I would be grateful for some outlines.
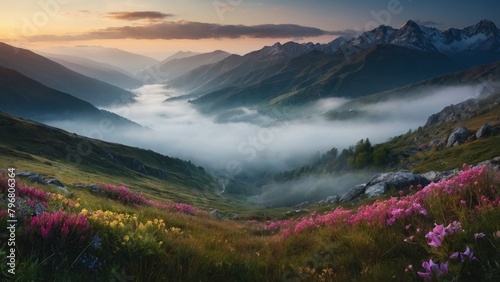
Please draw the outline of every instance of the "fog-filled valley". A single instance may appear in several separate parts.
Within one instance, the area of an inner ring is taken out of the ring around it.
[[[349,100],[332,98],[318,101],[308,106],[302,112],[300,108],[276,110],[274,115],[265,115],[251,109],[243,109],[238,122],[217,123],[213,117],[201,114],[187,101],[163,101],[167,98],[176,96],[176,93],[165,89],[164,85],[147,85],[134,91],[137,95],[137,102],[128,105],[106,109],[151,129],[150,134],[144,133],[137,134],[134,130],[124,131],[102,132],[104,139],[149,149],[195,162],[216,171],[225,169],[234,174],[238,168],[254,167],[264,170],[280,171],[293,168],[304,163],[317,152],[323,153],[334,147],[341,149],[351,146],[361,139],[369,138],[374,144],[384,142],[389,138],[423,126],[430,115],[438,112],[446,106],[477,97],[483,86],[450,87],[442,89],[430,89],[431,94],[421,98],[416,97],[410,100],[399,100],[370,105],[369,110],[374,118],[357,120],[329,121],[322,116],[325,112],[343,104]],[[78,122],[52,121],[48,123],[76,133],[99,137],[96,128]],[[290,110],[297,114],[290,114]]]
[[[390,138],[418,128],[424,125],[428,117],[449,105],[459,103],[471,98],[477,98],[484,87],[480,85],[430,88],[425,94],[407,95],[406,99],[394,99],[352,110],[363,111],[364,117],[341,120],[328,120],[324,114],[346,103],[349,99],[333,98],[323,99],[301,107],[276,109],[272,114],[262,114],[255,110],[246,108],[239,109],[239,115],[231,121],[218,122],[218,117],[214,115],[203,115],[187,100],[165,100],[179,95],[164,85],[145,85],[133,91],[137,95],[136,102],[123,106],[104,108],[151,129],[146,131],[139,131],[135,128],[130,130],[113,127],[112,122],[106,129],[76,121],[63,121],[51,120],[48,124],[91,137],[152,150],[167,155],[181,158],[202,166],[210,172],[222,179],[235,178],[243,174],[247,179],[270,173],[276,173],[301,167],[314,161],[314,155],[323,154],[334,147],[341,150],[353,145],[360,140],[368,138],[374,144],[385,142]],[[261,198],[253,198],[252,202],[276,205],[291,204],[306,200],[314,200],[341,192],[355,184],[366,182],[372,174],[366,172],[352,177],[339,175],[311,176],[283,184],[263,183]],[[275,203],[274,197],[282,199]]]

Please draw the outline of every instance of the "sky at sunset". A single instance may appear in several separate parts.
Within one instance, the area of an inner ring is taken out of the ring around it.
[[[3,12],[0,27],[0,41],[20,47],[44,51],[56,46],[94,45],[117,48],[161,59],[180,50],[184,51],[207,52],[219,49],[238,54],[242,54],[279,41],[283,43],[291,40],[299,42],[328,42],[341,35],[348,37],[381,24],[389,25],[397,28],[409,19],[440,29],[455,27],[459,28],[474,24],[485,18],[500,24],[500,1],[494,0],[469,1],[461,0],[376,0],[372,1],[350,0],[331,0],[327,1],[313,0],[275,0],[267,1],[245,0],[89,0],[23,0],[19,1],[1,1],[0,8]]]

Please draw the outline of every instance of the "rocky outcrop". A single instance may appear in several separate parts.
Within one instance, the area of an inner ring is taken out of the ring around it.
[[[210,212],[210,215],[214,217],[214,218],[221,219],[222,219],[222,215],[219,213],[217,209],[213,210]]]
[[[459,145],[465,140],[466,140],[470,133],[468,129],[464,127],[456,127],[449,136],[448,139],[446,147],[458,146]]]
[[[389,189],[399,190],[408,189],[411,185],[415,186],[420,184],[420,185],[424,186],[430,183],[430,181],[420,175],[409,172],[403,171],[398,172],[384,173],[374,175],[370,181],[370,182],[366,184],[365,195],[368,197],[372,197],[381,195],[385,193]]]
[[[46,180],[42,175],[36,174],[37,173],[26,171],[28,172],[20,172],[16,173],[16,176],[21,177],[27,178],[28,180],[45,185],[47,185],[48,184]]]
[[[54,185],[60,187],[64,187],[64,185],[60,180],[53,178],[49,179],[46,179],[46,182],[49,184]]]
[[[361,185],[357,185],[347,191],[347,192],[340,196],[339,202],[342,203],[350,201],[356,198],[365,192],[366,186],[366,184],[359,184]]]
[[[485,123],[476,133],[476,138],[479,139],[485,138],[491,135],[492,133],[492,127],[487,123]]]
[[[126,166],[135,171],[143,174],[147,174],[147,171],[145,166],[140,160],[129,157],[121,156],[114,156],[117,158]]]
[[[339,197],[336,195],[332,196],[330,196],[323,200],[320,200],[318,203],[318,204],[323,205],[335,204],[339,202]]]
[[[31,181],[41,184],[46,185],[51,185],[56,187],[57,189],[66,194],[70,194],[70,193],[65,187],[64,189],[64,184],[59,180],[55,178],[47,178],[39,174],[32,172],[26,171],[28,172],[19,172],[15,175],[17,176],[26,178]]]
[[[366,188],[365,193],[365,194],[368,198],[378,196],[384,194],[387,188],[387,183],[385,182],[379,182],[381,183],[377,183]]]
[[[441,125],[449,123],[456,122],[469,119],[478,114],[480,109],[478,100],[473,98],[458,104],[445,107],[442,111],[436,114],[431,115],[424,126],[424,128]]]
[[[441,171],[443,172],[435,171],[430,171],[420,175],[425,178],[431,182],[438,182],[449,177],[450,176],[455,175],[458,171],[458,169],[454,169],[456,170]]]

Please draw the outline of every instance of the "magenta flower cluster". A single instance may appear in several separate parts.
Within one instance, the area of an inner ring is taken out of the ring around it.
[[[382,201],[378,200],[372,204],[359,207],[357,211],[348,210],[342,207],[338,207],[333,211],[322,214],[313,213],[307,216],[294,220],[294,219],[270,222],[263,228],[266,230],[281,230],[281,235],[285,237],[293,233],[298,233],[303,231],[321,226],[334,225],[341,223],[352,225],[357,224],[361,222],[369,224],[385,225],[389,226],[394,224],[397,221],[412,216],[426,216],[428,212],[425,207],[427,197],[452,195],[460,193],[475,191],[482,191],[478,187],[479,183],[488,176],[489,170],[488,166],[471,167],[464,164],[464,170],[455,177],[441,181],[437,183],[432,183],[423,188],[419,185],[416,192],[407,196],[393,197]],[[485,208],[492,208],[500,206],[500,197],[495,194],[495,190],[492,186],[490,189],[483,189],[482,195],[475,204],[475,210],[479,211]],[[439,236],[445,235],[430,235],[433,243],[438,244]],[[447,229],[448,233],[453,229]],[[412,186],[409,190],[413,190]]]
[[[140,205],[151,206],[155,207],[159,209],[188,214],[195,214],[198,210],[192,206],[187,204],[170,202],[171,203],[163,203],[148,199],[141,194],[132,191],[124,186],[117,186],[109,184],[100,184],[99,186],[101,193],[108,197],[112,199],[118,200],[124,204],[131,205]]]
[[[425,235],[425,236],[428,240],[427,244],[432,247],[437,248],[438,248],[442,245],[442,241],[445,237],[445,236],[454,234],[464,232],[464,231],[460,223],[456,221],[454,221],[454,222],[445,227],[443,226],[445,225],[439,225],[435,224],[435,226],[433,230]]]
[[[124,204],[131,205],[143,205],[148,203],[148,200],[141,194],[133,192],[124,186],[116,186],[109,184],[99,184],[100,191],[105,195],[110,198],[120,201]]]
[[[51,194],[48,193],[41,189],[38,189],[26,186],[22,186],[17,188],[18,196],[22,198],[22,197],[26,197],[31,200],[43,202],[46,202],[50,197],[51,199]]]
[[[155,201],[151,200],[147,203],[152,206],[162,210],[165,210],[173,212],[179,212],[181,213],[193,215],[199,212],[196,208],[191,205],[182,203],[177,203],[173,202],[167,203],[162,203]]]
[[[32,217],[27,224],[27,231],[28,235],[32,235],[39,236],[46,241],[55,241],[63,239],[73,239],[77,242],[84,242],[90,232],[90,226],[86,217],[79,214],[69,214],[63,211],[59,211],[55,213],[44,212],[40,215]]]

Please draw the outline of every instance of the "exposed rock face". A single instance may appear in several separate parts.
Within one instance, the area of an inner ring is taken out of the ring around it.
[[[339,200],[337,195],[333,196],[331,196],[327,197],[326,202],[326,203],[331,204],[336,204],[338,201]]]
[[[340,197],[339,202],[341,203],[350,201],[356,198],[360,195],[364,193],[366,188],[366,184],[359,184],[361,185],[357,185],[350,189]]]
[[[295,210],[286,212],[285,215],[290,216],[304,214],[308,213],[308,211],[306,210],[298,209],[300,210]]]
[[[34,182],[40,183],[41,184],[46,185],[48,184],[45,178],[42,176],[38,174],[31,172],[27,171],[29,172],[20,172],[16,173],[16,176],[23,177],[24,177]]]
[[[215,209],[216,210],[212,210],[210,213],[210,215],[218,219],[222,219],[222,215],[218,212],[219,211]]]
[[[370,182],[366,186],[365,194],[370,197],[378,196],[384,194],[387,189],[395,189],[397,190],[406,189],[413,185],[415,186],[419,184],[424,186],[430,183],[429,180],[419,175],[404,171],[396,172],[378,174],[374,175]]]
[[[64,187],[64,185],[60,180],[56,179],[52,178],[54,179],[48,179],[45,181],[49,184],[54,185],[60,187]]]
[[[485,138],[492,134],[492,127],[487,123],[485,123],[476,133],[476,138],[479,139]]]
[[[424,128],[441,125],[453,122],[469,119],[478,114],[480,108],[478,100],[473,98],[458,104],[445,107],[442,111],[436,114],[431,115],[424,126]]]
[[[448,138],[448,139],[446,147],[449,147],[456,146],[462,143],[468,137],[470,133],[468,129],[464,127],[459,127],[454,129]]]
[[[434,171],[430,171],[423,174],[421,176],[425,178],[431,182],[438,182],[442,180],[447,178],[449,176],[456,174],[458,171],[458,169],[454,169],[456,170],[442,171],[444,172]]]
[[[118,156],[117,156],[126,166],[134,170],[135,171],[145,174],[147,173],[146,167],[145,166],[141,161],[130,157]]]
[[[387,187],[387,183],[385,182],[379,182],[381,183],[377,183],[366,188],[365,193],[366,196],[370,198],[371,197],[373,197],[381,195],[385,193]]]
[[[334,204],[338,203],[339,199],[340,198],[336,195],[332,196],[330,196],[325,199],[318,202],[318,204],[322,205],[323,204]]]

